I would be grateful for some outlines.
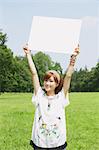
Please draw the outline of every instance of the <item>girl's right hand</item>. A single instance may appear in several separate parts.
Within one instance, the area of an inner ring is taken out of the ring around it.
[[[30,54],[30,49],[28,48],[28,44],[26,44],[23,48],[23,49],[25,53],[26,54]]]

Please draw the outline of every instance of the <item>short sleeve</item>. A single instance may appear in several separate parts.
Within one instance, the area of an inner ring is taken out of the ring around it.
[[[44,92],[43,91],[41,87],[39,87],[39,88],[36,95],[35,96],[35,92],[33,95],[32,98],[32,102],[36,107],[38,105],[39,101],[41,98]]]
[[[63,107],[66,107],[70,104],[69,99],[69,93],[67,93],[66,98],[63,90],[63,88],[59,93],[59,99],[61,100]]]

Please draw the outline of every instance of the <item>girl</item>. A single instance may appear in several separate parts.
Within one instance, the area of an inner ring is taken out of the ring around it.
[[[32,135],[30,143],[34,150],[66,150],[67,143],[66,140],[66,129],[65,112],[65,108],[68,104],[69,106],[69,101],[66,97],[67,94],[70,86],[71,77],[74,69],[75,59],[79,52],[79,45],[75,50],[72,56],[71,57],[70,62],[68,67],[67,72],[64,78],[64,80],[62,80],[59,74],[54,70],[50,70],[45,73],[44,80],[44,89],[41,88],[38,75],[34,64],[31,56],[30,51],[28,48],[28,45],[27,45],[23,48],[25,53],[28,60],[29,65],[32,76],[32,78],[34,89],[34,94],[32,98],[33,105],[34,103],[36,107],[36,109],[33,127],[32,131]]]

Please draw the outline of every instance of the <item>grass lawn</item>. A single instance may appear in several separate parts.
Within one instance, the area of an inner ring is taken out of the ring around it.
[[[0,95],[0,150],[33,150],[29,144],[29,141],[31,137],[32,123],[33,123],[34,113],[35,110],[33,105],[32,104],[31,100],[32,94],[28,93],[23,94],[23,93],[7,93]],[[71,93],[70,96],[70,100],[71,104],[66,108],[66,112],[67,130],[67,134],[68,140],[67,138],[68,145],[67,150],[99,150],[99,93]]]

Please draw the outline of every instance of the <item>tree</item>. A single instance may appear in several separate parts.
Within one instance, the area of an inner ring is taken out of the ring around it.
[[[12,54],[11,49],[7,48],[6,44],[5,46],[7,39],[7,35],[0,32],[0,92],[12,92],[24,92],[28,91],[29,92],[33,91],[32,81],[31,77],[31,73],[30,73],[28,64],[27,59],[28,58],[19,56],[13,57],[13,52]],[[45,54],[41,52],[38,52],[38,53],[34,55],[36,56],[32,56],[33,59],[37,69],[40,79],[41,85],[43,85],[43,79],[45,72],[49,70],[50,69],[54,69],[60,72],[62,72],[62,71],[61,67],[59,63],[55,63],[51,60],[50,56]]]
[[[97,63],[96,66],[97,67],[93,67],[90,72],[90,77],[89,75],[88,84],[91,92],[92,91],[99,92],[99,63]]]
[[[8,88],[9,87],[10,87],[9,83],[10,85],[11,71],[13,57],[13,54],[10,49],[8,49],[6,45],[5,44],[5,43],[7,40],[6,34],[3,34],[1,31],[0,34],[0,92],[9,91]]]
[[[55,64],[55,62],[51,60],[50,56],[42,52],[39,52],[34,55],[36,56],[33,56],[33,58],[35,65],[37,69],[38,74],[40,78],[40,82],[42,86],[43,84],[43,78],[46,71],[51,70],[55,70],[59,72],[61,75],[62,73],[62,69],[59,63],[56,62]]]
[[[27,92],[25,91],[29,92],[32,91],[33,87],[32,89],[32,85],[30,73],[27,67],[24,65],[22,57],[20,60],[20,56],[17,60],[16,56],[14,59],[13,57],[13,62],[12,75],[13,73],[12,82],[12,92]]]
[[[89,76],[90,73],[86,67],[84,68],[86,69],[82,69],[82,67],[79,71],[75,70],[75,71],[72,78],[71,87],[71,91],[75,91],[78,92],[83,91],[81,92],[88,91],[89,91],[88,84],[87,84]]]
[[[7,38],[7,34],[2,34],[4,33],[0,32],[0,92],[23,92],[29,92],[33,91],[33,89],[31,75],[26,57],[23,57],[19,56],[13,57],[13,53],[12,53],[11,49],[8,48],[6,44]],[[75,70],[73,76],[72,75],[71,87],[71,91],[86,92],[94,91],[99,92],[99,61],[96,66],[97,67],[94,67],[89,71],[86,66],[83,70],[82,68],[78,71],[79,70]],[[62,72],[62,68],[60,64],[60,63],[52,61],[49,55],[45,54],[41,52],[39,52],[34,55],[34,57],[32,54],[32,57],[34,61],[40,80],[41,85],[43,85],[43,78],[46,71],[51,70],[55,70],[59,72],[59,74],[63,76]]]
[[[60,64],[61,63],[56,62],[55,64],[53,61],[53,64],[51,68],[52,70],[56,70],[61,76],[62,74],[62,70],[63,70]]]
[[[7,41],[7,34],[3,34],[0,30],[0,46],[4,46]]]

